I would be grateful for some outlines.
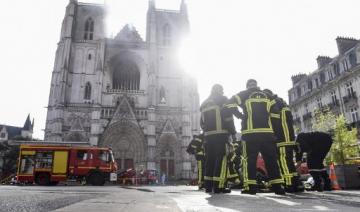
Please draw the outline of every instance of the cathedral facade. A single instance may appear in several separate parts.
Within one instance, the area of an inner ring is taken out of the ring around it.
[[[196,80],[187,75],[181,67],[177,57],[177,51],[182,38],[189,33],[189,24],[186,5],[182,0],[179,10],[165,10],[156,8],[154,0],[150,0],[147,15],[146,39],[144,41],[134,27],[127,24],[114,38],[106,38],[105,33],[105,5],[81,3],[75,0],[70,0],[63,20],[60,39],[56,53],[55,62],[52,76],[45,132],[45,140],[59,142],[64,141],[77,142],[87,142],[91,145],[107,146],[112,148],[120,169],[132,168],[157,170],[173,178],[190,178],[195,163],[185,150],[193,135],[199,133],[199,99]]]

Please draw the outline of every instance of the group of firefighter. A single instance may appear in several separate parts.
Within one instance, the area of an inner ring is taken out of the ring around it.
[[[318,132],[306,133],[300,133],[295,142],[295,136],[291,111],[284,100],[274,94],[268,89],[260,90],[255,79],[249,79],[246,84],[246,90],[239,92],[229,99],[223,95],[223,87],[217,83],[212,87],[211,94],[200,106],[201,117],[200,124],[203,132],[199,135],[195,135],[188,147],[187,152],[196,156],[198,171],[198,184],[200,189],[204,189],[208,193],[229,193],[234,185],[242,187],[242,193],[253,194],[258,193],[257,170],[257,159],[260,152],[267,171],[269,188],[275,193],[283,196],[287,192],[303,192],[304,188],[301,183],[296,168],[300,163],[303,153],[307,152],[307,162],[310,173],[314,179],[315,184],[313,188],[318,191],[331,190],[331,185],[329,177],[323,165],[323,161],[331,146],[332,140],[328,134]],[[241,139],[237,139],[233,116],[241,120]],[[296,157],[296,164],[294,160],[294,153]]]

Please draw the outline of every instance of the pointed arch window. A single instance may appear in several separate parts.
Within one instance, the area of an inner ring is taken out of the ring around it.
[[[128,90],[139,90],[140,88],[140,72],[137,65],[134,63],[130,61],[122,61],[117,64],[116,65],[116,69],[114,70],[113,79],[113,89]]]
[[[166,89],[162,86],[161,85],[160,92],[160,102],[162,103],[166,103],[165,90]]]
[[[92,18],[91,17],[87,19],[85,23],[84,39],[85,40],[93,40],[94,28],[94,22]]]
[[[165,24],[163,28],[163,45],[166,46],[170,46],[171,44],[171,29],[169,25],[170,24]]]
[[[90,82],[87,82],[85,86],[85,90],[84,99],[89,100],[91,99],[91,86]]]

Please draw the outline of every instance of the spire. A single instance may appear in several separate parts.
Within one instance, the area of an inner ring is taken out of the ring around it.
[[[32,131],[34,127],[34,119],[33,117],[32,124]]]
[[[188,15],[187,6],[185,2],[185,0],[181,0],[180,11],[182,14],[187,16]]]
[[[148,10],[154,10],[155,8],[155,0],[149,0],[149,6]]]
[[[32,129],[32,125],[30,119],[30,115],[29,113],[23,127],[23,130],[31,131]]]

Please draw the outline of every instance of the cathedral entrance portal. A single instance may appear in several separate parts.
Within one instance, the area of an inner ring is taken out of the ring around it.
[[[176,165],[176,161],[179,161],[180,154],[179,150],[180,150],[179,146],[177,142],[177,139],[175,134],[164,134],[160,136],[159,143],[157,147],[157,156],[158,166],[160,171],[160,175],[165,174],[167,177],[172,178],[176,178],[177,176],[177,169]]]
[[[127,121],[120,121],[110,125],[105,131],[100,144],[102,146],[111,147],[113,151],[115,159],[117,162],[120,170],[123,170],[131,168],[139,169],[145,167],[145,152],[144,137],[142,133],[138,127],[134,123]]]

